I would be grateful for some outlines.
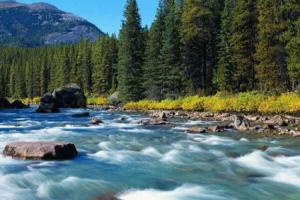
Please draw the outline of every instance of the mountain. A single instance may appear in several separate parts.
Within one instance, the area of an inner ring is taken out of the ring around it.
[[[75,43],[79,41],[81,37],[85,38],[89,38],[94,41],[98,37],[105,34],[91,23],[81,17],[60,10],[54,6],[46,3],[23,4],[12,0],[0,0],[0,45],[17,46],[25,46],[30,47],[55,44],[60,43]]]

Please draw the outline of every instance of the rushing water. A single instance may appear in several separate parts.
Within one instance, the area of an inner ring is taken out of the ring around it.
[[[204,134],[194,135],[184,134],[186,127],[198,125],[207,126],[210,122],[175,120],[176,127],[172,128],[162,127],[151,127],[136,125],[133,121],[147,117],[140,114],[112,113],[104,111],[90,111],[92,115],[103,119],[105,124],[98,126],[88,126],[89,118],[72,118],[71,115],[82,110],[65,110],[59,114],[40,114],[34,113],[34,109],[22,110],[0,111],[0,149],[2,150],[7,143],[15,141],[67,141],[75,143],[79,151],[79,155],[75,160],[58,162],[28,161],[14,160],[0,156],[0,199],[15,200],[51,199],[56,200],[88,200],[106,193],[114,193],[121,200],[221,200],[225,199],[232,200],[236,199],[241,200],[300,200],[300,139],[290,138],[257,138],[231,131],[219,135]],[[264,145],[269,146],[268,150],[264,152],[256,149]],[[116,121],[119,116],[127,116],[127,121]]]

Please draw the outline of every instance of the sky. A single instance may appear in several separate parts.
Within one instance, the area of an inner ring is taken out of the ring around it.
[[[73,13],[82,17],[94,24],[100,29],[104,32],[110,34],[114,33],[118,33],[120,29],[123,17],[123,12],[126,4],[126,0],[18,0],[18,2],[27,3],[45,2],[53,5],[64,11]],[[140,10],[142,21],[142,25],[151,25],[154,19],[158,3],[158,0],[137,0]]]

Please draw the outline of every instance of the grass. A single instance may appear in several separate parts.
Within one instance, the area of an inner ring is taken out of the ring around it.
[[[145,100],[137,102],[130,102],[125,104],[124,108],[131,110],[174,110],[197,111],[224,112],[237,112],[260,113],[266,114],[295,113],[299,113],[300,109],[300,93],[285,93],[278,96],[268,96],[260,93],[254,92],[248,92],[246,93],[241,93],[233,95],[226,95],[218,94],[214,96],[193,96],[182,98],[183,99],[157,101]]]

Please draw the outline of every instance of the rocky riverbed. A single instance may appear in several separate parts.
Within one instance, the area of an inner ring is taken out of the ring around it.
[[[28,109],[12,109],[0,111],[0,149],[5,153],[0,155],[0,199],[29,200],[63,200],[67,199],[80,200],[104,199],[133,200],[141,199],[146,200],[231,200],[236,199],[251,200],[255,199],[266,200],[292,200],[300,198],[300,138],[294,137],[264,135],[248,130],[240,131],[233,127],[237,124],[247,128],[247,122],[244,117],[235,119],[238,123],[231,120],[217,120],[212,117],[203,119],[165,112],[153,112],[152,115],[115,110],[77,109],[61,109],[59,113],[50,113],[46,114],[36,113],[36,106]],[[7,144],[11,147],[26,145],[16,152],[22,152],[24,147],[30,152],[41,147],[45,148],[38,155],[42,157],[44,153],[54,154],[56,145],[63,147],[68,144],[76,145],[78,156],[70,160],[31,160],[13,159],[4,151]],[[250,127],[254,126],[251,119]],[[69,141],[63,144],[59,141]],[[195,133],[189,133],[194,129]]]
[[[172,124],[168,123],[168,119],[186,119],[193,120],[214,121],[218,122],[216,126],[210,127],[204,127],[198,126],[192,127],[186,132],[190,133],[194,133],[215,132],[213,133],[223,132],[227,129],[234,129],[239,131],[255,133],[259,134],[262,136],[285,136],[300,137],[300,117],[285,114],[277,115],[244,114],[242,113],[216,113],[208,112],[184,111],[150,110],[146,111],[132,110],[125,110],[121,107],[107,106],[96,106],[90,105],[89,108],[98,110],[101,109],[107,110],[111,112],[119,111],[131,113],[137,113],[141,112],[151,117],[152,119],[144,121],[140,121],[140,123],[147,124],[167,125],[172,126]]]

